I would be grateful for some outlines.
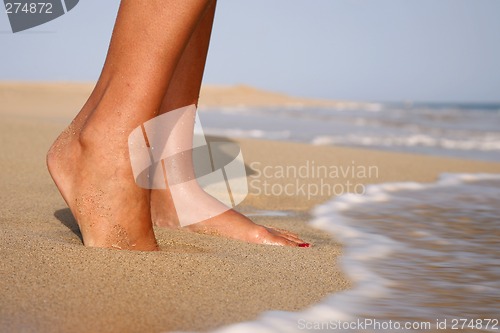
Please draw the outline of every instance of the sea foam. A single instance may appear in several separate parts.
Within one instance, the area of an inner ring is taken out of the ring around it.
[[[345,194],[314,208],[311,225],[329,232],[333,237],[344,245],[344,254],[341,260],[342,267],[354,285],[353,289],[331,295],[319,303],[299,312],[270,311],[262,314],[257,320],[223,327],[215,332],[296,332],[313,331],[358,332],[381,331],[361,325],[368,320],[372,323],[387,324],[391,321],[395,324],[432,325],[432,330],[436,330],[436,324],[445,320],[449,328],[459,319],[473,320],[491,318],[498,314],[498,301],[500,297],[500,245],[498,241],[500,234],[500,175],[486,174],[443,174],[436,183],[418,183],[410,182],[370,185],[364,195]],[[488,332],[494,330],[483,327],[474,332]],[[349,329],[342,329],[341,323],[351,325]]]

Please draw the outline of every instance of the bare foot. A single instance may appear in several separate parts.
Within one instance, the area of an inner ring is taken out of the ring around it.
[[[220,236],[250,243],[273,245],[303,247],[309,247],[310,245],[302,240],[296,235],[285,230],[258,225],[243,215],[232,209],[221,214],[206,220],[193,224],[184,227],[184,229],[194,232]],[[172,200],[168,190],[151,190],[151,203],[152,219],[154,224],[160,227],[176,228],[180,227]],[[192,209],[199,209],[198,206]],[[196,202],[192,204],[196,206]]]
[[[256,224],[243,215],[232,209],[217,216],[207,220],[194,224],[185,227],[185,229],[198,233],[211,234],[239,240],[252,243],[271,245],[292,246],[309,247],[309,245],[300,239],[294,234],[285,230],[262,226]]]
[[[101,138],[100,142],[94,139],[85,141],[81,139],[80,131],[74,123],[62,133],[51,147],[47,155],[47,163],[49,171],[56,185],[78,223],[86,246],[149,251],[158,249],[153,230],[150,217],[149,199],[149,191],[139,188],[134,181],[126,147],[122,147],[118,144],[114,146],[114,142],[96,134],[94,138]]]

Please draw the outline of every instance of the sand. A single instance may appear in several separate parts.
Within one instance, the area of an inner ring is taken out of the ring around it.
[[[298,311],[320,301],[329,294],[350,288],[350,283],[337,265],[343,248],[326,233],[309,227],[310,211],[314,206],[328,199],[333,186],[340,184],[346,189],[348,182],[361,188],[367,184],[391,181],[408,181],[431,182],[442,172],[500,172],[500,164],[348,148],[253,140],[236,140],[241,146],[249,174],[250,194],[239,208],[258,223],[286,228],[298,233],[314,247],[307,249],[252,245],[213,236],[198,235],[179,230],[155,229],[162,251],[154,253],[135,252],[83,247],[75,222],[46,171],[44,157],[51,143],[76,113],[92,87],[87,84],[40,84],[0,83],[0,258],[0,332],[159,332],[177,330],[208,330],[232,323],[255,319],[262,311],[273,310]],[[201,97],[207,106],[230,105],[238,100],[259,105],[285,105],[298,100],[245,87],[207,87]],[[311,174],[318,167],[329,167],[329,173],[318,177]],[[265,181],[274,192],[264,194],[262,187]],[[293,174],[294,170],[310,173],[297,178]],[[325,102],[300,99],[302,103],[320,103]],[[349,168],[355,168],[356,173],[341,174]],[[310,195],[314,187],[323,188],[315,195]],[[302,183],[310,187],[305,192],[301,190]],[[288,166],[288,174],[281,172],[283,166]],[[224,101],[224,92],[228,93],[228,99]]]

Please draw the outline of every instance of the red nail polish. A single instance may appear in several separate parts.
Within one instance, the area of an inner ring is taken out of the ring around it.
[[[310,247],[310,244],[308,243],[302,243],[297,246],[302,247],[306,247],[306,248]]]

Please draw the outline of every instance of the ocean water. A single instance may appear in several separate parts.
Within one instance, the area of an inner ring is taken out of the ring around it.
[[[299,312],[274,311],[263,313],[257,320],[221,328],[220,332],[500,332],[500,174],[443,174],[435,183],[386,183],[368,186],[364,195],[344,194],[315,208],[311,224],[328,232],[345,246],[341,264],[347,275],[354,283],[354,289],[328,296],[318,304]],[[201,117],[206,134],[232,135],[324,144],[337,144],[493,161],[500,161],[500,106],[402,105],[371,105],[362,110],[308,110],[294,108],[277,110],[244,108],[238,109],[206,110],[207,117]]]
[[[205,108],[200,111],[200,116],[206,134],[240,137],[262,138],[310,143],[323,146],[329,144],[372,148],[395,151],[401,151],[493,161],[500,161],[500,104],[487,104],[483,105],[465,104],[452,105],[444,104],[364,104],[350,109],[330,108],[292,107],[282,108],[253,108],[249,107],[229,108]]]
[[[314,210],[312,225],[329,232],[345,246],[341,263],[348,276],[354,283],[353,289],[332,295],[321,302],[301,312],[272,311],[264,313],[255,321],[228,326],[216,332],[499,332],[500,326],[500,175],[482,174],[443,174],[437,182],[429,184],[413,183],[388,183],[369,186],[364,195],[346,194],[325,203]]]

